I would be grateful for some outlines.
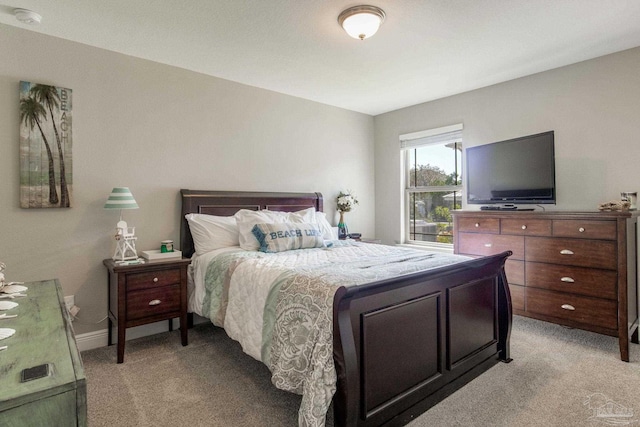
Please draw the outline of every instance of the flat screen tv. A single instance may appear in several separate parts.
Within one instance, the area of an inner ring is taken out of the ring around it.
[[[516,204],[556,204],[554,141],[554,131],[548,131],[543,133],[472,147],[466,149],[466,180],[467,202],[471,204],[494,205],[502,204],[512,206]]]

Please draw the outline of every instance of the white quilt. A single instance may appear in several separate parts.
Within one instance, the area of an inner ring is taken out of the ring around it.
[[[374,244],[354,243],[337,251],[329,248],[290,251],[273,254],[265,254],[255,251],[256,259],[241,264],[232,276],[229,291],[229,300],[223,324],[219,324],[215,321],[216,326],[223,327],[229,336],[240,343],[245,352],[261,362],[263,319],[265,302],[271,287],[277,277],[295,267],[310,267],[342,264],[357,261],[365,257],[383,257],[398,250],[394,247]],[[193,281],[189,299],[189,310],[203,317],[209,317],[203,308],[205,293],[205,278],[208,266],[217,255],[224,253],[244,251],[237,247],[216,250],[193,258],[191,274]]]

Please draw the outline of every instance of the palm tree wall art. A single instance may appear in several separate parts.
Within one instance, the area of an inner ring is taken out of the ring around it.
[[[20,81],[20,204],[22,208],[71,207],[72,171],[72,93],[71,89]]]

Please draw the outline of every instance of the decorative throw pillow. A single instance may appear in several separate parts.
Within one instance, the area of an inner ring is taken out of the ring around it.
[[[226,217],[192,213],[185,215],[193,238],[196,254],[200,255],[217,249],[239,245],[239,231],[235,217]]]
[[[295,212],[289,212],[262,210],[257,211],[245,209],[240,210],[234,215],[237,221],[239,232],[239,243],[241,248],[247,250],[259,250],[259,244],[252,232],[254,225],[260,223],[316,223],[315,213],[315,209],[313,207]]]
[[[282,223],[287,222],[286,217],[276,212],[265,210],[260,210],[256,211],[245,209],[241,209],[234,216],[237,221],[239,233],[239,244],[242,249],[247,250],[258,250],[259,246],[258,242],[252,232],[254,225],[260,223]]]
[[[254,225],[252,232],[259,243],[259,250],[263,252],[272,253],[298,249],[324,247],[324,240],[322,236],[322,231],[317,224],[303,223],[261,223]]]

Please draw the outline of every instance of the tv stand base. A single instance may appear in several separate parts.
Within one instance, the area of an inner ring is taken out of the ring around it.
[[[507,205],[491,205],[481,206],[480,209],[483,210],[509,211],[532,211],[535,209],[533,208],[521,208],[515,205],[509,204],[505,204]]]

